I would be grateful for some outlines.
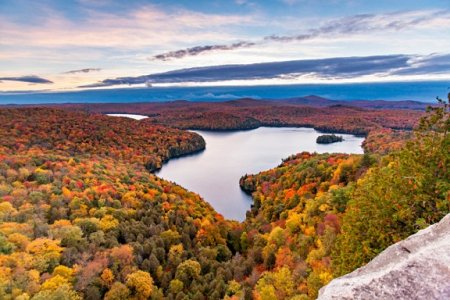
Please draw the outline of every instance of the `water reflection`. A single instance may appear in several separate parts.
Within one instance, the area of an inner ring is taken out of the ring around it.
[[[228,132],[194,131],[204,137],[206,144],[206,150],[197,154],[170,160],[156,175],[176,183],[199,194],[219,212],[229,219],[243,220],[252,202],[251,197],[242,192],[239,186],[239,179],[242,175],[255,173],[272,168],[280,164],[281,159],[298,152],[306,151],[322,153],[326,152],[363,153],[361,146],[363,138],[343,134],[344,142],[329,144],[316,144],[316,137],[322,134],[310,128],[276,128],[262,127],[255,130]]]

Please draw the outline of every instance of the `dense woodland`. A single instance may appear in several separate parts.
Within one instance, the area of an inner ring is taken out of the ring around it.
[[[273,169],[241,178],[241,187],[253,196],[254,203],[243,223],[226,220],[197,195],[149,173],[168,158],[204,149],[204,139],[193,133],[161,126],[157,115],[144,122],[52,108],[32,108],[0,109],[0,299],[7,299],[283,299],[315,299],[319,289],[333,278],[349,272],[366,263],[388,246],[437,221],[450,211],[450,125],[448,104],[442,101],[439,107],[432,109],[421,119],[414,133],[399,133],[395,128],[413,126],[423,113],[410,111],[380,111],[341,107],[321,109],[321,113],[336,113],[336,118],[322,118],[318,125],[351,132],[355,128],[369,134],[365,145],[366,155],[298,153],[293,155]],[[296,111],[281,107],[272,114],[280,114],[280,126],[292,122],[298,125],[318,108],[297,107]],[[199,124],[209,124],[209,118],[190,119],[181,114],[181,104],[167,121],[191,128]],[[267,108],[250,107],[238,102],[239,110],[249,114],[258,122],[272,120]],[[229,119],[216,117],[225,127]],[[396,137],[409,140],[400,144]],[[355,123],[344,123],[354,117]]]
[[[316,143],[321,144],[328,144],[332,143],[341,142],[344,140],[342,136],[340,136],[333,134],[325,134],[318,136],[316,140]]]
[[[9,153],[16,153],[31,152],[37,150],[70,156],[81,155],[97,155],[144,165],[151,171],[161,167],[162,163],[171,158],[205,149],[205,143],[202,137],[194,133],[144,123],[132,122],[126,118],[113,118],[99,114],[94,116],[81,112],[71,112],[59,109],[37,108],[29,109],[0,109],[1,128],[0,126],[1,146],[5,147],[5,151]]]
[[[417,123],[424,110],[400,109],[388,109],[384,107],[398,107],[401,102],[375,106],[380,110],[368,105],[362,107],[358,106],[350,106],[352,102],[347,105],[312,106],[308,103],[322,103],[317,98],[307,102],[290,100],[292,101],[274,101],[243,99],[224,102],[198,102],[180,101],[157,103],[139,103],[115,104],[111,103],[93,104],[69,104],[62,106],[68,109],[86,111],[98,113],[129,113],[142,114],[150,117],[143,122],[184,129],[223,130],[251,129],[263,126],[301,126],[312,127],[321,131],[339,133],[350,133],[360,135],[367,135],[370,131],[387,128],[392,129],[411,130]],[[410,107],[405,104],[406,108]]]

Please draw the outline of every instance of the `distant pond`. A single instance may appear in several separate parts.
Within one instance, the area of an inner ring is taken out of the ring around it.
[[[316,144],[316,138],[322,133],[310,128],[281,128],[261,127],[257,129],[246,131],[221,132],[213,131],[193,131],[203,136],[206,142],[206,149],[200,153],[169,160],[156,175],[165,179],[176,183],[200,195],[213,206],[216,210],[227,218],[241,221],[245,219],[246,212],[252,203],[252,199],[239,188],[239,178],[245,174],[252,174],[272,168],[280,164],[282,159],[299,152],[305,151],[322,153],[329,152],[354,153],[358,154],[363,153],[361,146],[364,139],[353,135],[341,134],[345,141],[331,144]]]

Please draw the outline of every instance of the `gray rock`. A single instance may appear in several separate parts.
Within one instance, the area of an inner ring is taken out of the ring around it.
[[[319,291],[319,299],[323,300],[334,299],[381,299],[386,300],[393,299],[397,300],[404,299],[450,299],[450,213],[439,222],[389,247],[367,264],[351,273],[333,280]]]

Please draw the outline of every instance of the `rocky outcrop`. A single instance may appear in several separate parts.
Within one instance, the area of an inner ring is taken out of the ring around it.
[[[389,247],[366,265],[351,273],[333,280],[319,291],[319,299],[323,300],[334,299],[393,299],[397,300],[406,299],[450,299],[450,213],[439,222]]]

